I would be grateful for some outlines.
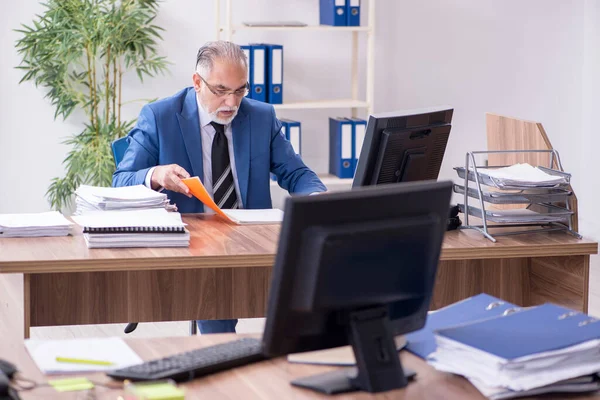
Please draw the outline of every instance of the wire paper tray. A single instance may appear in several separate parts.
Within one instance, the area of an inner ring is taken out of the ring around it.
[[[477,174],[480,184],[487,186],[505,190],[515,190],[538,189],[551,189],[555,188],[568,189],[570,182],[570,174],[566,174],[555,170],[539,167],[543,171],[551,175],[562,176],[566,179],[566,183],[562,183],[550,185],[539,185],[535,186],[525,185],[519,186],[503,184],[500,180],[479,172]],[[459,177],[463,179],[465,178],[465,167],[454,167]],[[477,182],[476,180],[474,171],[470,168],[468,175],[468,180],[472,182]],[[479,169],[483,169],[482,167],[478,167]]]
[[[552,206],[546,206],[546,212],[539,212],[528,209],[494,210],[485,210],[485,217],[487,221],[502,224],[543,224],[555,222],[564,223],[574,212],[563,208]],[[472,206],[468,206],[469,215],[478,218],[483,219],[481,209]],[[463,203],[458,205],[460,212],[465,212],[465,207]]]
[[[454,168],[463,181],[462,185],[455,184],[453,188],[455,192],[463,195],[463,204],[459,204],[459,209],[464,215],[464,224],[460,229],[476,229],[492,242],[497,241],[490,233],[489,228],[508,228],[493,235],[511,235],[538,231],[563,230],[581,239],[579,234],[573,230],[573,218],[574,212],[570,210],[569,196],[573,194],[570,188],[570,174],[564,173],[558,152],[554,150],[503,150],[501,151],[475,151],[466,153],[465,166]],[[562,177],[562,182],[556,183],[532,170],[528,166],[513,168],[510,173],[501,174],[506,178],[494,177],[482,172],[504,167],[500,165],[477,165],[475,155],[505,154],[507,153],[548,155],[549,167],[537,166],[537,168],[547,174]],[[508,209],[487,209],[486,203],[502,205],[517,204],[526,205],[526,208]],[[470,224],[469,217],[481,218],[481,225]],[[516,228],[536,226],[542,228],[522,230]],[[473,207],[470,203],[469,198],[473,198],[478,207]],[[484,185],[498,190],[483,190]]]
[[[566,202],[572,193],[571,191],[563,189],[544,189],[540,190],[534,189],[523,190],[510,192],[494,191],[481,191],[484,201],[493,204],[528,204],[533,203]],[[479,191],[474,188],[468,188],[468,196],[474,198],[479,199]],[[454,184],[453,189],[455,193],[464,194],[464,186]]]

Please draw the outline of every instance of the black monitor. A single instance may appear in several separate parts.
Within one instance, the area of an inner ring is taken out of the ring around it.
[[[394,335],[408,333],[424,326],[432,294],[446,222],[451,193],[451,182],[427,182],[362,188],[346,192],[328,193],[316,196],[292,197],[287,199],[269,297],[268,311],[263,340],[265,354],[271,356],[336,347],[351,344],[357,361],[357,377],[349,376],[346,370],[327,375],[300,379],[291,383],[328,393],[334,393],[359,389],[376,392],[402,387],[407,384],[394,343]],[[391,303],[399,313],[392,325],[389,314]]]
[[[365,136],[353,182],[353,187],[392,183],[428,180],[437,180],[450,131],[453,109],[447,106],[395,112],[373,115],[369,117]]]

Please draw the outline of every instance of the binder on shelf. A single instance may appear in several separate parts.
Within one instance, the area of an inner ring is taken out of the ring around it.
[[[285,126],[285,135],[286,139],[290,142],[296,154],[301,155],[301,122],[288,119],[279,119]]]
[[[293,148],[295,153],[301,156],[301,122],[289,119],[283,118],[279,119],[282,124],[281,134],[290,142]],[[276,181],[277,179],[276,174],[270,173],[271,180]]]
[[[498,316],[502,315],[509,310],[513,310],[518,306],[484,293],[477,295],[439,309],[428,314],[426,323],[424,328],[415,332],[406,335],[407,345],[407,350],[421,358],[425,359],[436,350],[437,347],[433,331],[436,330]]]
[[[345,118],[338,117],[336,118],[329,118],[329,138],[330,148],[329,173],[343,179],[353,177],[353,161],[354,157],[353,152],[352,122]]]
[[[282,104],[283,100],[283,46],[276,44],[265,44],[266,48],[266,72],[267,94],[267,102],[273,104]]]
[[[347,0],[320,0],[320,25],[347,26],[346,6]]]
[[[347,0],[347,26],[360,26],[360,0]]]
[[[348,119],[352,124],[352,130],[353,152],[354,156],[353,159],[353,163],[352,167],[353,175],[356,170],[358,163],[365,136],[366,127],[367,121],[359,118],[350,118]]]
[[[265,102],[267,101],[266,92],[266,59],[267,47],[262,44],[250,44],[250,57],[252,61],[250,69],[251,81],[251,85],[250,89],[252,99]]]
[[[250,87],[251,88],[252,88],[253,82],[253,53],[250,45],[243,45],[241,46],[240,46],[246,56],[248,64],[248,71],[247,82],[249,83]],[[252,95],[253,91],[249,90],[247,95],[245,96],[252,99]]]

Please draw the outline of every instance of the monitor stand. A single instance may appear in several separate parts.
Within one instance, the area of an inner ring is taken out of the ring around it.
[[[348,338],[353,350],[357,364],[357,368],[347,368],[327,373],[302,378],[292,381],[292,385],[310,389],[327,394],[335,394],[360,390],[373,393],[382,392],[405,387],[410,379],[416,374],[412,371],[403,371],[391,330],[387,307],[375,307],[348,313]]]

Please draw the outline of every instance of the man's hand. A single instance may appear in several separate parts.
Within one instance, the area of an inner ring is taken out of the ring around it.
[[[191,198],[192,196],[188,187],[180,180],[191,177],[188,172],[177,164],[172,164],[168,165],[156,166],[151,177],[151,184],[153,191],[162,188],[183,194]]]

